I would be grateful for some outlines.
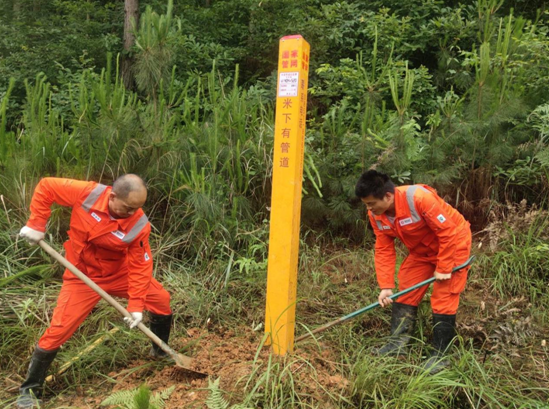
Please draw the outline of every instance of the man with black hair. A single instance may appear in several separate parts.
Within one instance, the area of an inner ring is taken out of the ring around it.
[[[370,170],[361,175],[356,186],[355,193],[367,207],[370,221],[376,237],[375,252],[375,265],[377,280],[381,290],[377,299],[383,308],[392,304],[391,335],[388,342],[376,352],[381,355],[405,355],[407,345],[413,333],[418,306],[429,287],[425,286],[401,296],[394,302],[389,297],[393,295],[396,260],[394,241],[398,237],[409,251],[398,272],[399,292],[435,276],[431,300],[433,315],[433,353],[424,367],[431,373],[437,373],[448,365],[447,359],[443,358],[456,334],[455,323],[460,293],[465,289],[468,267],[452,274],[453,268],[463,263],[469,258],[472,238],[469,224],[459,212],[439,197],[433,188],[421,184],[396,187],[386,174],[374,170]]]
[[[153,262],[149,242],[151,227],[147,217],[141,208],[147,199],[147,189],[143,180],[135,174],[127,174],[118,178],[111,187],[93,182],[61,178],[43,178],[36,187],[30,205],[30,218],[19,234],[31,244],[35,245],[44,238],[47,222],[51,214],[50,206],[54,203],[72,208],[68,238],[64,245],[67,259],[109,294],[129,299],[127,308],[132,318],[123,318],[132,329],[142,321],[144,309],[150,312],[150,330],[165,342],[168,342],[172,324],[172,311],[170,307],[170,295],[153,276]],[[32,355],[26,379],[20,387],[20,395],[17,401],[17,408],[32,408],[40,406],[39,399],[47,371],[61,346],[70,338],[101,298],[97,293],[67,269],[63,276],[63,283],[49,327],[39,340]],[[154,342],[150,354],[159,358],[167,356]]]

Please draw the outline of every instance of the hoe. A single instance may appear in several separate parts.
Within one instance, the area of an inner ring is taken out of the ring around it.
[[[340,324],[359,315],[377,307],[380,305],[379,302],[376,302],[351,313],[345,316],[339,318],[322,326],[299,337],[295,339],[296,343],[303,340],[308,338],[315,334],[322,332],[338,324]],[[389,298],[393,300],[418,288],[422,287],[431,283],[435,281],[434,276],[413,286],[400,292],[393,294]],[[475,256],[471,256],[466,262],[461,265],[457,266],[453,268],[452,273],[456,272],[470,265],[474,261]]]
[[[96,292],[112,306],[125,317],[131,318],[130,313],[119,303],[71,263],[45,242],[42,239],[39,243],[40,247],[85,283]],[[164,351],[174,360],[177,368],[181,368],[192,372],[199,375],[205,375],[192,369],[193,358],[177,353],[148,328],[143,323],[139,323],[137,326],[141,331]]]

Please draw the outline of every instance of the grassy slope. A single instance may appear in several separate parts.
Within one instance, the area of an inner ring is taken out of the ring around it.
[[[319,340],[308,342],[287,360],[270,360],[265,350],[261,352],[259,363],[250,358],[239,363],[245,383],[230,379],[224,384],[222,368],[230,363],[219,356],[212,373],[222,377],[222,388],[233,392],[225,397],[252,407],[285,408],[289,407],[456,408],[524,408],[547,407],[548,353],[542,342],[549,337],[549,326],[546,309],[548,299],[545,295],[531,303],[526,296],[496,295],[492,290],[495,280],[491,273],[491,257],[481,252],[462,301],[458,322],[462,341],[455,349],[455,367],[439,376],[427,377],[421,370],[422,355],[427,354],[424,342],[430,338],[430,310],[427,298],[422,304],[417,336],[408,359],[398,360],[374,357],[369,352],[370,348],[381,343],[388,330],[389,311],[380,309],[372,311],[353,321],[327,331]],[[177,320],[173,339],[177,347],[194,331],[215,334],[221,338],[200,339],[185,352],[201,355],[204,348],[212,352],[221,341],[228,351],[238,349],[245,339],[253,345],[260,346],[262,331],[250,332],[263,318],[265,274],[235,275],[225,288],[209,292],[201,280],[204,275],[177,264],[165,264],[161,280],[171,289]],[[298,314],[298,333],[303,325],[313,328],[370,303],[376,298],[377,291],[373,275],[371,251],[360,249],[323,248],[309,245],[301,257]],[[46,407],[97,407],[120,379],[112,375],[123,373],[124,387],[131,388],[145,382],[160,390],[170,385],[156,384],[163,370],[146,359],[148,344],[142,335],[122,328],[120,332],[79,360],[51,386],[54,393]],[[2,289],[2,377],[6,381],[0,400],[6,406],[16,396],[5,391],[21,381],[32,346],[46,324],[58,289],[58,280],[35,281],[31,279],[22,279]],[[108,305],[100,305],[75,336],[62,350],[54,370],[120,321]],[[208,387],[206,382],[198,383],[187,380],[169,381],[188,394]],[[309,367],[305,383],[295,368]],[[203,391],[197,402],[204,402],[206,395]],[[172,399],[182,399],[175,391]]]

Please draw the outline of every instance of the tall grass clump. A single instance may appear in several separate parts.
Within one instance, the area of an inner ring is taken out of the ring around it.
[[[532,302],[539,302],[546,292],[546,284],[549,277],[549,247],[548,243],[549,235],[549,214],[545,211],[539,210],[534,206],[529,208],[524,201],[517,205],[510,204],[501,208],[499,218],[488,225],[486,229],[489,248],[492,253],[487,268],[493,290],[500,295],[525,296]]]
[[[271,353],[267,356],[260,354],[265,337],[259,347],[252,365],[252,372],[247,376],[242,378],[242,395],[239,399],[243,407],[260,407],[273,409],[292,408],[317,408],[318,402],[314,392],[323,387],[319,381],[317,370],[311,361],[298,356],[277,357]],[[342,397],[335,391],[325,391],[323,404],[329,406],[341,401]]]
[[[359,357],[353,369],[352,399],[356,407],[389,408],[430,408],[434,409],[477,408],[530,408],[545,407],[548,388],[540,386],[520,374],[521,371],[514,368],[510,361],[498,355],[488,359],[482,359],[469,344],[453,348],[452,360],[454,365],[433,376],[424,370],[422,361],[416,365],[412,354],[402,360],[365,354]]]
[[[420,367],[407,362],[401,362],[395,359],[391,359],[375,357],[368,354],[361,355],[353,369],[354,377],[352,395],[357,407],[396,408],[427,408],[432,409],[445,407],[452,393],[452,389],[462,385],[456,376],[431,376]]]
[[[463,344],[455,349],[455,365],[450,371],[459,379],[462,384],[453,391],[455,407],[482,408],[540,408],[547,407],[549,388],[525,375],[525,371],[536,371],[534,355],[525,357],[519,367],[510,359],[502,354],[495,354],[491,356],[481,355],[469,344]]]
[[[235,72],[233,85],[228,87],[226,81],[219,78],[214,68],[210,74],[194,77],[184,84],[177,81],[174,73],[165,91],[159,94],[156,107],[141,102],[135,94],[125,90],[121,81],[109,65],[100,75],[85,70],[77,83],[69,83],[58,92],[66,92],[71,111],[61,118],[52,98],[54,94],[45,77],[39,75],[34,84],[27,82],[27,98],[19,140],[2,159],[6,170],[0,182],[8,207],[16,210],[18,221],[25,220],[30,196],[38,178],[45,176],[72,177],[110,183],[121,174],[131,172],[141,174],[148,182],[151,190],[149,215],[154,225],[169,237],[172,233],[178,236],[186,245],[171,249],[180,257],[185,256],[207,260],[240,252],[253,236],[245,233],[255,229],[265,216],[269,190],[265,181],[269,176],[272,125],[273,121],[272,109],[265,105],[259,95],[250,95],[238,86],[238,67]]]

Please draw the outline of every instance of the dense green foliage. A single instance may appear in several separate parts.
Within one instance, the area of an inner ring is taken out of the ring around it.
[[[170,190],[178,190],[177,200],[197,189],[197,175],[189,182],[174,166],[204,173],[204,178],[215,178],[216,187],[193,197],[192,212],[200,219],[201,205],[214,209],[206,222],[213,231],[217,222],[229,230],[235,213],[253,225],[263,220],[268,199],[269,160],[278,40],[284,34],[300,32],[311,44],[311,73],[308,118],[304,221],[311,226],[328,226],[332,232],[355,230],[354,237],[361,238],[360,209],[353,200],[353,183],[361,171],[374,165],[388,172],[401,183],[420,182],[433,184],[475,223],[485,222],[490,200],[542,202],[548,193],[549,151],[547,147],[549,116],[547,105],[549,66],[546,13],[534,13],[520,1],[515,8],[530,11],[523,17],[496,0],[456,5],[437,1],[398,3],[312,0],[265,2],[239,1],[179,2],[170,10],[164,2],[141,2],[142,11],[133,55],[137,92],[123,90],[116,79],[117,55],[121,52],[122,4],[108,1],[45,2],[21,0],[4,3],[0,68],[2,106],[0,166],[14,172],[30,157],[35,168],[26,170],[30,187],[38,176],[49,174],[111,180],[123,170],[154,175],[160,203]],[[157,177],[168,169],[169,176]]]

